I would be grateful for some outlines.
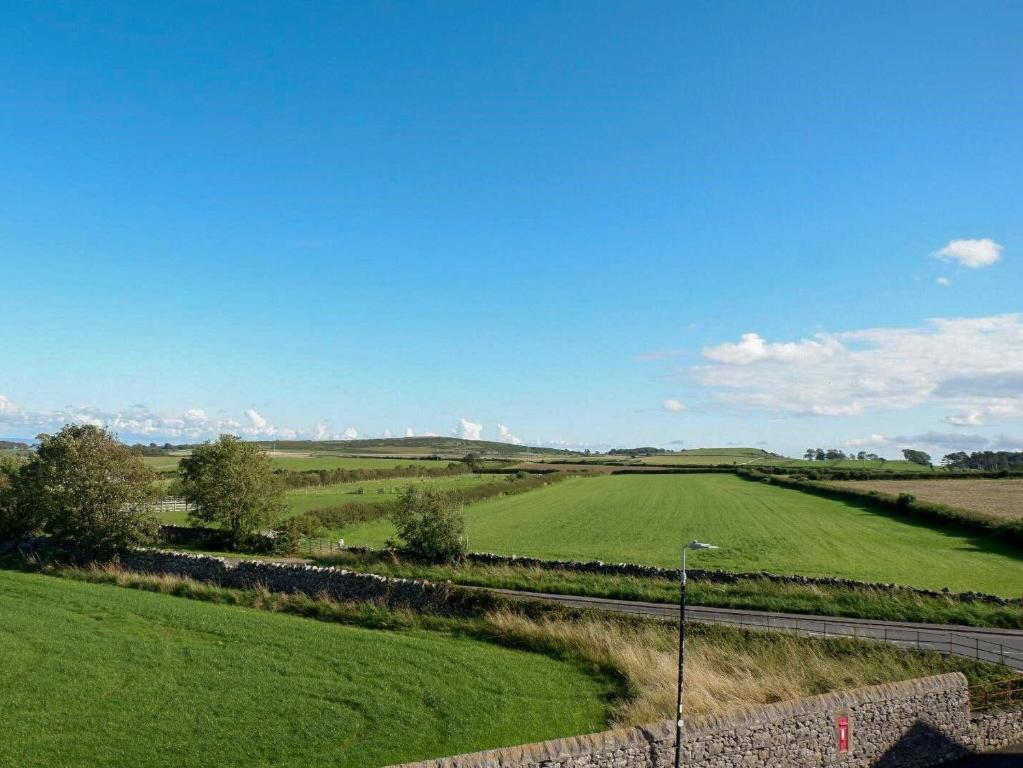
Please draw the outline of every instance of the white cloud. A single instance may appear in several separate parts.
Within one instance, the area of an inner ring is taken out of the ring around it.
[[[804,339],[798,342],[776,343],[767,343],[758,333],[744,333],[738,343],[724,343],[704,350],[704,356],[708,359],[719,363],[731,365],[745,365],[761,362],[800,362],[825,359],[837,353],[841,347],[832,336],[819,335],[818,340]]]
[[[415,437],[415,432],[412,428],[408,427],[407,427],[405,431],[405,436],[406,438]]]
[[[1023,413],[1020,403],[1009,398],[988,398],[988,404],[945,416],[945,421],[956,426],[982,426],[994,421],[998,421],[1017,416]]]
[[[91,406],[71,406],[50,410],[27,410],[19,408],[7,398],[0,395],[0,426],[7,430],[26,436],[30,433],[57,431],[67,424],[90,424],[110,429],[126,439],[192,442],[213,438],[224,432],[250,438],[294,439],[300,436],[313,436],[316,430],[308,432],[290,428],[277,427],[252,408],[245,410],[246,421],[240,421],[227,416],[212,417],[202,408],[189,408],[178,414],[158,413],[143,405],[137,405],[122,411],[107,411]]]
[[[979,426],[984,424],[984,412],[980,409],[973,409],[963,412],[949,415],[945,417],[945,421],[956,426]]]
[[[391,430],[389,429],[385,429],[383,435],[384,438],[387,439],[391,438],[393,436]]]
[[[483,427],[482,423],[474,422],[462,417],[452,433],[466,440],[481,440]]]
[[[250,408],[251,409],[246,409],[245,414],[252,423],[255,429],[260,431],[265,429],[267,425],[266,419],[254,409]]]
[[[900,435],[889,437],[879,434],[873,434],[868,437],[851,439],[844,444],[849,448],[869,448],[880,449],[888,447],[901,448],[925,448],[945,450],[978,450],[987,446],[993,442],[983,435],[967,433],[946,433],[931,431],[912,435]]]
[[[667,411],[677,413],[686,410],[686,406],[681,402],[675,399],[669,399],[664,400],[662,403],[662,408]]]
[[[988,418],[1006,418],[1023,408],[1023,322],[1018,314],[972,318],[933,319],[922,327],[874,328],[834,334],[820,333],[809,339],[771,344],[755,333],[745,333],[739,342],[722,344],[703,350],[708,363],[694,367],[692,373],[718,400],[743,408],[798,414],[830,416],[852,416],[871,411],[905,409],[932,402],[962,413],[981,408]]]
[[[341,434],[341,439],[346,440],[353,440],[358,438],[358,431],[353,427],[347,427]]]
[[[518,445],[522,443],[521,439],[511,433],[508,427],[502,424],[498,424],[499,437],[499,441]]]
[[[940,276],[934,281],[939,285],[944,287],[948,287],[951,285],[951,281],[948,277]]]
[[[932,256],[945,261],[956,262],[963,266],[971,268],[979,268],[992,265],[999,260],[1003,247],[988,237],[981,239],[964,239],[952,240],[944,247],[934,252]]]

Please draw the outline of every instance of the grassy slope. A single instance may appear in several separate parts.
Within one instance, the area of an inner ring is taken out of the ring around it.
[[[375,766],[600,729],[606,719],[605,685],[568,664],[543,656],[440,633],[368,630],[283,615],[181,600],[168,596],[0,570],[0,714],[5,736],[0,740],[0,764],[20,767],[78,765],[149,767],[162,766]]]
[[[957,591],[975,590],[1008,596],[1023,596],[1023,554],[990,538],[975,537],[887,516],[851,504],[743,480],[730,475],[647,476],[607,476],[571,480],[519,496],[496,499],[471,506],[466,511],[471,550],[566,559],[599,559],[676,566],[678,543],[696,538],[718,544],[721,550],[698,553],[691,565],[732,570],[762,570],[818,576],[835,576]],[[351,544],[381,545],[391,532],[387,523],[380,521],[346,529],[344,538]]]

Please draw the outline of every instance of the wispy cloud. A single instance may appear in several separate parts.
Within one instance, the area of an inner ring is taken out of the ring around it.
[[[951,281],[948,277],[940,276],[934,281],[939,285],[943,287],[947,287],[951,286]]]
[[[683,403],[678,400],[669,398],[662,401],[662,409],[669,412],[678,413],[685,411],[686,407]]]
[[[992,265],[1000,259],[1003,247],[988,237],[981,239],[959,239],[950,241],[946,246],[934,252],[932,256],[945,261],[954,262],[966,267],[975,269]]]

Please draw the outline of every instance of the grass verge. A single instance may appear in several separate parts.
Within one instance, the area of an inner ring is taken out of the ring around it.
[[[776,583],[763,579],[746,579],[733,584],[716,584],[690,580],[688,588],[689,601],[694,605],[894,621],[904,621],[984,627],[1023,629],[1023,606],[968,601],[951,597],[927,597],[910,591]],[[672,579],[588,573],[507,565],[430,565],[404,560],[390,552],[344,553],[315,558],[321,564],[403,578],[418,578],[474,586],[674,604],[678,599],[678,582]]]

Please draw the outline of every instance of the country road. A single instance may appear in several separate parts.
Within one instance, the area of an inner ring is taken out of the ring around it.
[[[882,621],[694,606],[687,606],[687,619],[698,622],[728,624],[763,629],[787,630],[809,635],[858,637],[883,641],[906,647],[916,647],[1001,663],[1023,672],[1023,631],[948,625]],[[571,607],[644,615],[667,620],[678,619],[677,605],[499,589],[490,591],[518,600],[537,599]]]

